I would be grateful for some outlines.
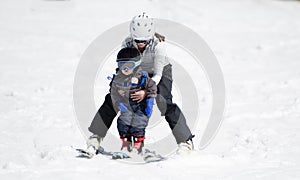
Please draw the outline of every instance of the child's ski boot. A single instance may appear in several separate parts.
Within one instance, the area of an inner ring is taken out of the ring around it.
[[[140,136],[138,137],[134,137],[134,140],[133,151],[138,154],[142,154],[142,150],[144,145],[144,141],[145,137],[144,136]]]
[[[114,152],[112,156],[112,159],[123,159],[131,157],[128,154],[132,151],[132,147],[130,146],[132,146],[131,137],[122,137],[121,139],[122,141],[121,152]]]

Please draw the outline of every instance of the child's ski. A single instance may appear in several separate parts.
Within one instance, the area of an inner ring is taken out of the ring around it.
[[[157,162],[162,161],[167,159],[167,158],[162,156],[154,151],[152,151],[148,149],[144,149],[142,153],[140,154],[133,152],[127,152],[129,153],[121,152],[108,152],[103,149],[105,148],[100,147],[96,154],[91,153],[86,150],[87,149],[73,148],[80,154],[76,157],[83,158],[85,158],[90,159],[99,154],[105,156],[109,157],[114,160],[128,160],[128,162],[146,163]]]
[[[123,152],[114,152],[112,155],[112,159],[124,159],[129,158],[131,157],[127,154]]]

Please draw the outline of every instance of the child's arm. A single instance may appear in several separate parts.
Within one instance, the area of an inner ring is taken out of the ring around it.
[[[147,94],[146,105],[145,112],[148,117],[150,117],[152,113],[153,109],[154,101],[155,96],[156,98],[157,92],[157,87],[155,81],[154,82],[151,78],[147,78],[147,87],[146,85]]]
[[[155,82],[156,81],[154,81],[150,78],[148,76],[147,81],[146,87],[145,89],[147,93],[147,98],[156,97],[157,93],[157,86]]]
[[[116,112],[120,110],[121,112],[125,111],[126,107],[126,105],[125,107],[121,100],[122,96],[119,91],[120,91],[120,90],[117,85],[118,77],[117,75],[114,75],[114,77],[111,82],[110,84],[111,88],[110,89],[110,93],[112,101],[113,106]]]
[[[154,97],[149,97],[151,98],[147,98],[146,101],[146,105],[145,112],[147,117],[150,117],[152,113],[153,109],[154,101]]]
[[[118,89],[114,84],[112,87],[111,93],[111,97],[112,101],[115,111],[127,112],[128,110],[125,104],[125,103],[122,102],[122,100],[123,98]]]
[[[115,80],[116,79],[116,75],[114,75],[114,76],[109,85],[110,85],[110,93],[113,104],[114,106],[116,101],[118,95],[117,90],[118,92]]]

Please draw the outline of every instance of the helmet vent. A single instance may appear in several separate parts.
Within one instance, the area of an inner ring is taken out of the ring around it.
[[[133,18],[130,25],[131,28],[130,29],[131,36],[136,38],[139,39],[146,39],[151,38],[154,36],[155,30],[154,31],[155,26],[155,22],[153,18],[144,12],[142,13],[137,15],[133,17]]]

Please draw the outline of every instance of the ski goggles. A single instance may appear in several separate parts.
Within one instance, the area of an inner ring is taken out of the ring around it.
[[[138,44],[147,44],[151,41],[149,40],[142,40],[134,39],[134,42]]]
[[[123,70],[127,69],[128,70],[132,70],[134,69],[141,64],[141,61],[125,60],[119,60],[118,62],[117,60],[119,70]]]

